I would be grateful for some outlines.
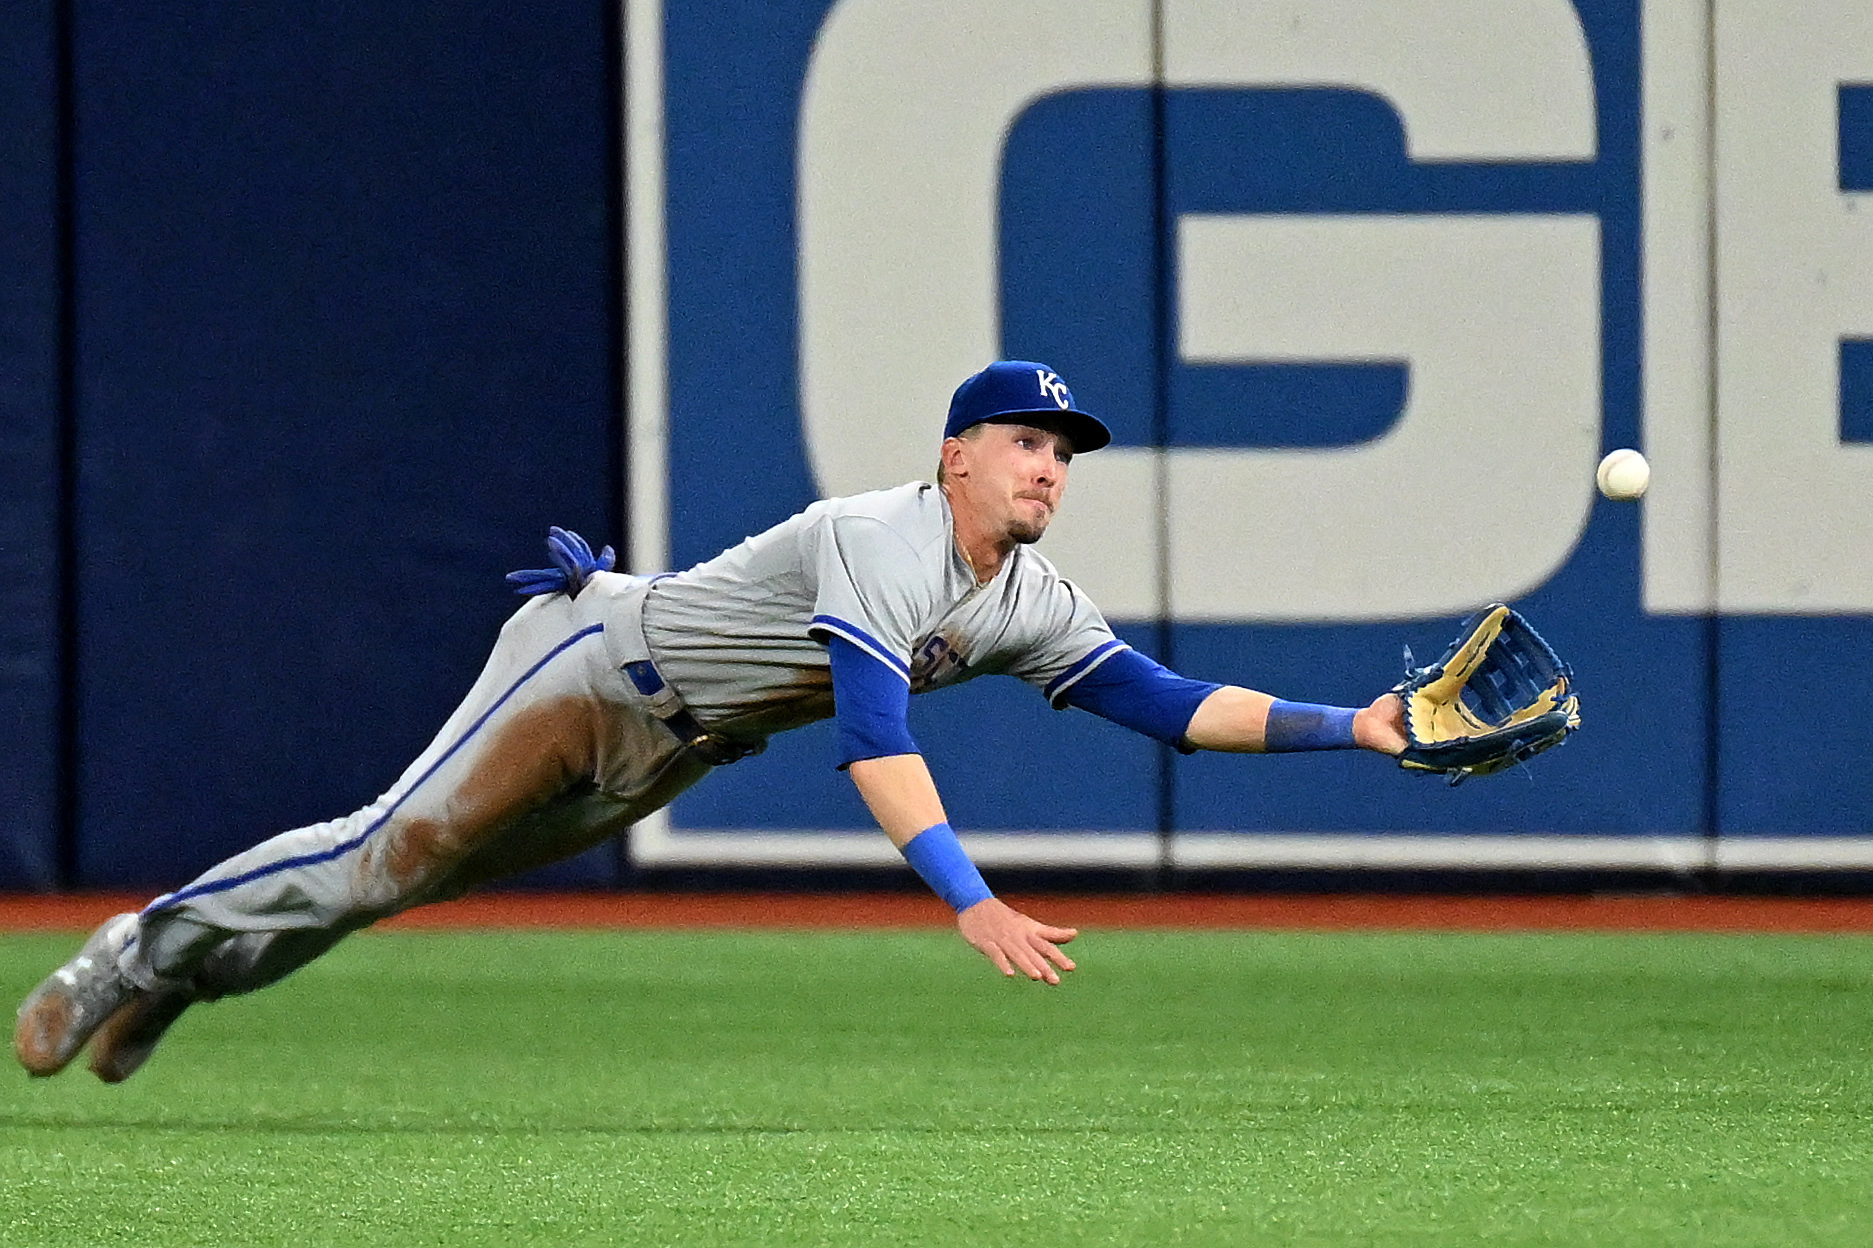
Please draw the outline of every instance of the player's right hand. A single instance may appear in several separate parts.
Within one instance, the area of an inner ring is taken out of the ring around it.
[[[1075,970],[1075,963],[1058,946],[1076,938],[1078,929],[1057,927],[1040,923],[991,896],[959,913],[956,924],[963,938],[986,957],[1007,977],[1021,972],[1034,981],[1058,985],[1061,971]]]
[[[1367,707],[1356,711],[1354,725],[1355,740],[1359,747],[1395,756],[1403,752],[1409,743],[1404,727],[1403,703],[1396,693],[1388,691],[1377,698]]]

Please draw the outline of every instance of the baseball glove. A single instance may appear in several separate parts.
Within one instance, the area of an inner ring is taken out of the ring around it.
[[[1497,603],[1472,616],[1437,664],[1410,669],[1394,690],[1403,703],[1407,748],[1398,756],[1402,768],[1447,774],[1453,786],[1469,776],[1488,775],[1514,765],[1563,742],[1581,724],[1570,670],[1518,612]]]

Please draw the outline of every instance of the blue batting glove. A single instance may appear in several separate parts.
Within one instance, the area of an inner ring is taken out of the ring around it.
[[[529,596],[563,592],[575,596],[596,571],[612,571],[615,565],[615,551],[608,545],[595,557],[587,541],[574,532],[552,525],[546,543],[549,555],[555,566],[550,568],[521,570],[509,573],[505,579],[517,594]]]

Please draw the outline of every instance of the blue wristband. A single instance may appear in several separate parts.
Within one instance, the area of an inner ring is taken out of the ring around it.
[[[940,822],[920,832],[903,847],[903,856],[920,877],[957,913],[993,896],[977,869],[964,852],[948,822]]]
[[[1266,723],[1264,751],[1269,753],[1347,749],[1356,748],[1353,730],[1356,709],[1277,700],[1269,709]]]

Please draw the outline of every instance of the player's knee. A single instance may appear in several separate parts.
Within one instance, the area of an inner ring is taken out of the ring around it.
[[[397,819],[381,829],[364,845],[357,858],[351,895],[356,909],[364,913],[393,913],[432,887],[460,856],[460,846],[445,824],[433,818]]]

